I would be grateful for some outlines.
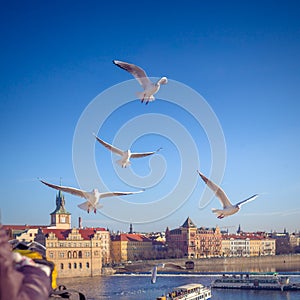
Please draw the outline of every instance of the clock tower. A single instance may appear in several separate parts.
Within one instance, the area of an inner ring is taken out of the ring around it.
[[[53,228],[60,229],[70,229],[71,227],[71,213],[67,212],[65,208],[65,201],[64,196],[61,191],[58,191],[57,195],[56,196],[56,209],[50,214],[51,218],[51,222],[50,226]]]

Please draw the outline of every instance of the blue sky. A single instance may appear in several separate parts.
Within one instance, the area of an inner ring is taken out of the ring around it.
[[[37,177],[58,184],[61,178],[64,185],[79,187],[72,160],[73,138],[80,118],[90,103],[100,100],[103,107],[111,105],[100,93],[132,78],[129,74],[113,65],[112,60],[117,59],[134,63],[144,68],[149,76],[167,76],[171,81],[158,92],[156,101],[146,106],[137,101],[129,101],[124,95],[124,103],[105,121],[97,134],[110,143],[114,140],[119,129],[134,118],[148,114],[169,116],[183,126],[190,135],[199,152],[199,162],[188,157],[187,163],[194,173],[189,176],[197,181],[192,191],[181,190],[175,198],[192,192],[182,205],[171,214],[153,222],[135,224],[137,216],[133,213],[131,221],[137,231],[165,230],[166,226],[173,228],[183,224],[188,215],[199,226],[211,227],[216,226],[235,228],[240,224],[244,230],[299,230],[300,201],[299,141],[300,57],[300,6],[298,1],[190,1],[181,2],[167,1],[152,5],[138,1],[46,1],[11,1],[2,3],[0,22],[1,46],[0,114],[1,204],[2,222],[6,224],[48,224],[55,205],[55,191],[42,185]],[[260,197],[243,207],[238,214],[218,221],[210,209],[221,205],[215,197],[204,207],[198,208],[205,186],[195,172],[199,168],[209,177],[212,156],[209,141],[200,125],[188,112],[160,98],[172,88],[172,80],[184,84],[202,95],[220,123],[226,144],[226,165],[221,185],[233,203],[260,192]],[[170,192],[180,179],[182,167],[179,163],[181,152],[172,138],[151,132],[154,125],[149,121],[144,135],[128,146],[125,133],[117,146],[139,151],[151,151],[163,148],[150,162],[165,168],[161,181],[146,189],[142,196],[128,196],[124,201],[147,203],[154,202]],[[107,150],[95,144],[95,163],[108,188],[115,190],[136,190],[142,188],[141,182],[126,182],[130,172],[152,179],[149,158],[134,161],[131,169],[119,170]],[[85,226],[101,226],[116,230],[128,230],[129,222],[121,222],[100,213],[88,215],[76,207],[82,200],[70,195],[65,195],[67,209],[72,213],[73,225],[77,225],[77,218],[81,215]],[[120,210],[116,199],[105,199],[104,205]],[[132,95],[141,88],[133,81]]]

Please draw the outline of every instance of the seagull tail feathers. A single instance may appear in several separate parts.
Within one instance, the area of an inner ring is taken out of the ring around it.
[[[151,102],[155,100],[155,98],[152,94],[149,98],[148,95],[146,98],[145,92],[137,92],[136,95],[141,101],[142,102],[147,102],[145,103]]]
[[[119,164],[122,168],[126,168],[126,167],[131,165],[131,162],[129,161],[125,161],[127,162],[122,161],[122,159],[116,161],[118,165]]]
[[[217,215],[218,218],[222,216],[223,215],[223,211],[218,209],[212,208],[212,212]]]
[[[89,209],[88,201],[84,202],[78,205],[79,208],[85,211],[88,211]]]

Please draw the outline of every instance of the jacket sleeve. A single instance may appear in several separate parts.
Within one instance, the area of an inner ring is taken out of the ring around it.
[[[25,265],[16,270],[10,245],[8,242],[8,238],[4,229],[0,227],[0,300],[48,300],[49,294],[51,290],[51,286],[50,279],[43,270],[33,265]]]

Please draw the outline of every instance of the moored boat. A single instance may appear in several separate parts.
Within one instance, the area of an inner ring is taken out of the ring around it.
[[[184,285],[177,287],[167,294],[157,298],[157,300],[207,300],[211,299],[211,289],[199,283],[194,283],[190,284]]]
[[[224,275],[221,277],[214,280],[211,284],[212,288],[237,289],[246,289],[267,290],[282,290],[280,291],[289,290],[300,290],[300,285],[296,284],[291,284],[288,276],[281,276],[276,273],[270,275],[260,274],[262,275],[254,274]]]

